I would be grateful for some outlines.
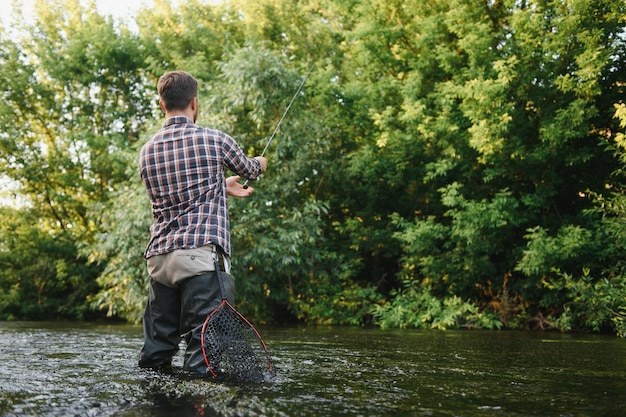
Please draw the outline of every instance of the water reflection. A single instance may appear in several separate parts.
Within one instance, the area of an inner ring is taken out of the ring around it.
[[[626,341],[598,335],[565,335],[552,333],[447,331],[383,331],[375,329],[323,328],[260,329],[267,343],[278,373],[273,383],[232,385],[193,380],[141,370],[136,367],[137,354],[142,342],[140,327],[127,325],[111,326],[70,323],[0,323],[0,416],[113,416],[133,417],[200,416],[608,416],[622,416],[626,407]],[[180,356],[175,365],[183,364]]]

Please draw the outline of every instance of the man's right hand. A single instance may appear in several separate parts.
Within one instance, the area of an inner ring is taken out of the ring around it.
[[[267,165],[267,160],[265,157],[259,156],[253,157],[261,162],[262,172],[265,172]]]

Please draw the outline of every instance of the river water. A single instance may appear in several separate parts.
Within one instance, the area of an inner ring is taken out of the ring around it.
[[[229,384],[189,379],[137,369],[136,362],[142,339],[140,326],[45,322],[41,323],[0,323],[0,416],[88,416],[154,417],[231,416],[369,416],[626,416],[626,341],[609,336],[505,331],[430,331],[300,327],[280,329],[259,327],[277,368],[277,377],[271,382],[259,384]],[[183,356],[179,353],[174,364],[181,365]]]

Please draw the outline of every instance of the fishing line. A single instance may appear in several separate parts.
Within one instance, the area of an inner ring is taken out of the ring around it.
[[[281,126],[284,119],[291,107],[297,97],[301,91],[307,79],[311,73],[315,66],[315,64],[313,64],[299,86],[297,90],[291,99],[289,103],[276,126],[260,156],[263,157]],[[246,180],[243,185],[243,188],[246,189],[249,187],[249,181],[251,180]]]

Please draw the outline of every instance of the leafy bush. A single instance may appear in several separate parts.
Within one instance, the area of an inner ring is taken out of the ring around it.
[[[560,312],[552,317],[547,317],[554,327],[562,331],[569,331],[573,329],[589,329],[595,331],[600,331],[610,329],[620,337],[626,337],[626,277],[622,276],[610,279],[606,278],[595,279],[589,275],[589,270],[584,270],[581,277],[574,278],[572,275],[555,271],[558,277],[557,279],[546,281],[545,285],[549,290],[563,292],[566,300]]]
[[[432,296],[429,287],[421,288],[410,285],[401,290],[394,290],[391,295],[391,301],[378,304],[371,309],[376,323],[383,328],[393,327],[406,328],[426,328],[443,330],[451,328],[482,328],[493,329],[502,327],[502,322],[490,313],[480,312],[477,306],[456,296],[449,296],[444,298]]]

